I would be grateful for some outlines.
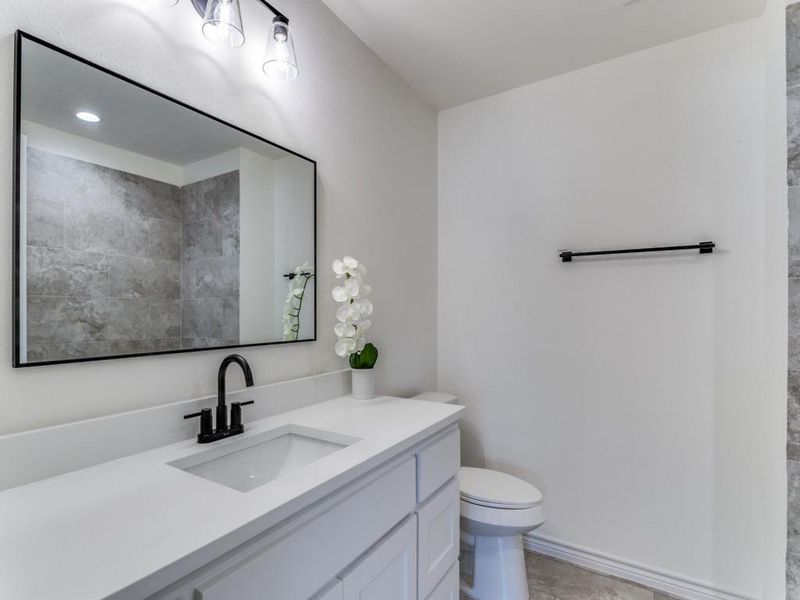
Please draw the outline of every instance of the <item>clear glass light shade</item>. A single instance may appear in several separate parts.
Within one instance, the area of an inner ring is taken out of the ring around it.
[[[210,41],[218,45],[228,48],[237,48],[244,44],[245,40],[239,4],[239,0],[208,0],[202,30],[205,37]]]
[[[265,59],[262,67],[264,72],[270,79],[284,81],[295,80],[299,73],[294,46],[288,23],[278,20],[274,20],[267,41]]]

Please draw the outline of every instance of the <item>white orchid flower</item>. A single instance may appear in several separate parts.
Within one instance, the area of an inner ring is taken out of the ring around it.
[[[289,279],[289,285],[288,294],[284,305],[283,320],[284,325],[283,332],[283,337],[284,341],[296,341],[300,330],[300,318],[305,290],[309,280],[314,277],[313,270],[307,261],[293,269],[294,277]]]
[[[337,278],[343,277],[346,273],[346,268],[344,262],[339,259],[335,259],[332,264],[332,268]]]
[[[369,299],[364,298],[356,302],[359,312],[364,315],[368,315],[372,314],[373,310],[373,305]]]
[[[354,270],[358,269],[359,265],[359,261],[354,258],[350,256],[345,256],[342,261],[346,267],[350,270]]]
[[[332,293],[333,298],[338,302],[346,302],[359,297],[360,287],[358,280],[355,278],[348,278],[345,282],[343,286],[337,286],[333,288]]]
[[[341,322],[347,321],[350,316],[350,305],[343,305],[337,309],[337,320]]]
[[[350,298],[358,298],[360,290],[360,285],[358,280],[354,278],[349,278],[345,283],[344,287],[347,293]]]
[[[342,339],[336,344],[335,349],[338,356],[344,357],[356,351],[357,344],[355,340],[349,338],[347,339]]]
[[[356,326],[350,323],[339,322],[335,325],[334,330],[335,334],[340,338],[347,338],[354,337],[357,331]]]
[[[334,327],[334,332],[338,338],[334,349],[338,355],[344,357],[362,351],[367,343],[366,332],[371,326],[371,320],[361,320],[373,311],[372,302],[365,297],[371,293],[371,287],[363,282],[367,271],[366,267],[351,255],[332,261],[332,270],[338,279],[345,280],[332,289],[332,296],[335,301],[343,304],[336,311],[337,322]]]

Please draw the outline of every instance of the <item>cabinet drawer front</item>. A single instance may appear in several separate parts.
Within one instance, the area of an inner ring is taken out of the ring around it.
[[[460,430],[455,429],[417,452],[417,499],[420,503],[425,500],[451,478],[457,475],[460,464]]]
[[[424,600],[456,562],[458,557],[460,538],[459,523],[459,487],[457,479],[452,479],[444,488],[437,493],[424,505],[418,509],[418,554],[419,598]]]
[[[414,492],[415,470],[414,460],[411,457],[372,483],[343,499],[326,511],[277,540],[272,544],[253,553],[196,588],[198,600],[306,600],[319,590],[333,577],[365,551],[414,509]]]
[[[458,562],[452,566],[443,579],[425,600],[459,600],[460,588],[459,571]]]
[[[413,514],[397,529],[384,539],[342,577],[344,592],[344,600],[416,600],[417,594],[416,549],[417,545],[416,528],[416,518]]]

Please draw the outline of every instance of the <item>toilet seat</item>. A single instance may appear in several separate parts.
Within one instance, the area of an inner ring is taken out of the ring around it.
[[[468,467],[461,467],[459,471],[461,502],[482,507],[503,510],[524,510],[541,506],[543,499],[541,492],[534,486],[523,480],[505,473],[492,470]]]
[[[461,519],[471,522],[471,530],[475,533],[494,536],[501,535],[509,535],[530,530],[545,522],[546,518],[543,506],[541,505],[528,508],[510,510],[473,504],[462,499],[460,503],[460,511]]]

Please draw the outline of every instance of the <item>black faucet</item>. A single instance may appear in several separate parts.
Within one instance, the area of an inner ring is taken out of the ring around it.
[[[222,361],[218,373],[218,401],[216,411],[216,428],[213,427],[212,418],[212,409],[204,409],[199,412],[185,415],[185,419],[200,417],[201,423],[200,431],[198,438],[198,443],[207,443],[240,434],[244,432],[244,426],[242,422],[241,411],[242,406],[251,405],[255,401],[237,402],[231,403],[230,426],[228,422],[228,414],[226,400],[226,376],[228,366],[232,363],[239,364],[244,374],[246,386],[251,388],[254,384],[251,368],[245,358],[237,354],[230,354]]]

